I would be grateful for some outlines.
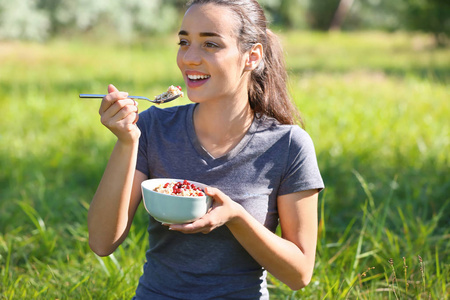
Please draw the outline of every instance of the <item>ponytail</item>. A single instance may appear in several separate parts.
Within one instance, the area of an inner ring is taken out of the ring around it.
[[[250,105],[255,112],[261,115],[265,115],[276,119],[282,124],[299,124],[303,127],[304,125],[298,110],[291,100],[287,87],[288,76],[285,66],[283,51],[279,39],[270,29],[266,29],[266,41],[263,45],[264,52],[263,59],[258,67],[252,72],[250,81],[249,96]]]

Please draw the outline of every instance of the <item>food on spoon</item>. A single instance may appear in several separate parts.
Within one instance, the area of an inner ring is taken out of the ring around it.
[[[196,186],[192,183],[190,183],[186,180],[178,182],[169,182],[160,185],[155,188],[154,189],[155,192],[172,195],[179,196],[197,196],[197,197],[205,195],[204,191],[199,187]]]
[[[159,103],[164,103],[165,100],[172,97],[179,95],[180,95],[182,98],[184,94],[181,90],[183,89],[179,86],[175,86],[171,85],[166,92],[163,93],[159,95],[155,96],[155,98],[154,100],[161,102]]]

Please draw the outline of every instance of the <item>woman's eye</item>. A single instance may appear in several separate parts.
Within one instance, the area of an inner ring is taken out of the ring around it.
[[[206,42],[205,45],[206,48],[217,48],[218,46],[218,45],[212,42]]]
[[[179,46],[184,46],[188,45],[188,42],[185,40],[180,40],[178,43]]]

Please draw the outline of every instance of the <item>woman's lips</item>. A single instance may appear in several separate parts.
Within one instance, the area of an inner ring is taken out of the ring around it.
[[[210,75],[202,74],[187,74],[187,83],[188,87],[193,88],[198,87],[204,84],[208,81],[211,76]]]

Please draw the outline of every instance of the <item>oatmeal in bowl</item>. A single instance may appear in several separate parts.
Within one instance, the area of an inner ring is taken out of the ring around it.
[[[167,182],[163,184],[158,185],[154,190],[156,192],[170,195],[181,196],[204,196],[205,194],[202,188],[201,188],[197,186],[193,183],[189,182],[186,180],[182,181],[184,182],[178,181],[179,182],[172,181],[174,182]]]
[[[164,178],[153,179],[145,180],[141,185],[144,206],[148,213],[156,220],[162,223],[172,224],[189,223],[194,221],[200,218],[208,211],[212,204],[212,198],[204,193],[204,189],[206,185],[195,181]]]

